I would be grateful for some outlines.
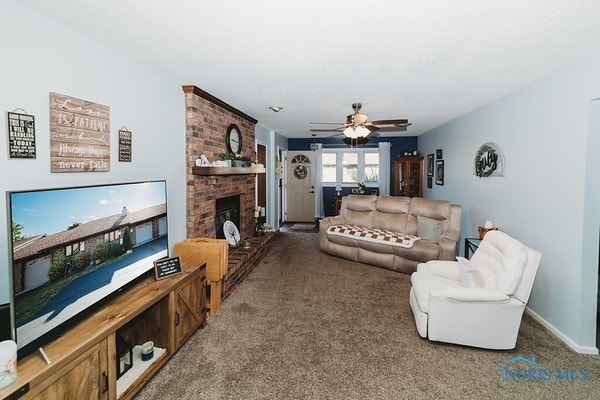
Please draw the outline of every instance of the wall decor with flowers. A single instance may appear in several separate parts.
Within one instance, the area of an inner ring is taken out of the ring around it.
[[[495,177],[501,177],[505,176],[505,164],[503,155],[500,148],[496,143],[488,142],[479,147],[474,158],[474,174],[480,178]]]

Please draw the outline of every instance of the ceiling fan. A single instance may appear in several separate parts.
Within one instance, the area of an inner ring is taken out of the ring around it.
[[[361,103],[353,103],[352,106],[354,113],[347,116],[346,123],[325,123],[311,122],[311,124],[324,125],[338,125],[338,127],[329,129],[310,129],[311,132],[339,132],[347,137],[354,139],[367,136],[371,133],[377,134],[377,132],[392,132],[405,131],[410,124],[407,119],[390,119],[384,120],[368,121],[368,115],[360,112],[362,105]]]

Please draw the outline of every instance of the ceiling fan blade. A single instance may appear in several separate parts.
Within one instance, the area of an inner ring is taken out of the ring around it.
[[[388,120],[384,120],[370,121],[371,124],[376,125],[403,125],[407,126],[409,123],[407,119],[390,119]]]
[[[313,132],[341,132],[341,128],[333,129],[333,128],[331,129],[311,129],[308,131]]]
[[[393,132],[403,132],[407,130],[407,127],[405,126],[385,126],[379,128],[378,133]]]
[[[366,124],[363,126],[369,130],[369,131],[374,132],[380,129],[382,129],[374,125],[370,124]]]

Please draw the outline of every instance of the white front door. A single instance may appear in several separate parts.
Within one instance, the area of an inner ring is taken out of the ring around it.
[[[314,152],[310,151],[289,151],[287,155],[286,165],[287,169],[287,221],[302,222],[314,222],[315,218],[314,171],[313,163],[314,161]]]

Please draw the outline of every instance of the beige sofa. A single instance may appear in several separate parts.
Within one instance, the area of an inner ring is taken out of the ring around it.
[[[327,217],[320,221],[320,251],[337,256],[406,273],[414,273],[418,264],[432,260],[454,260],[458,254],[460,234],[462,207],[448,201],[409,197],[349,195],[343,198],[339,216]]]

